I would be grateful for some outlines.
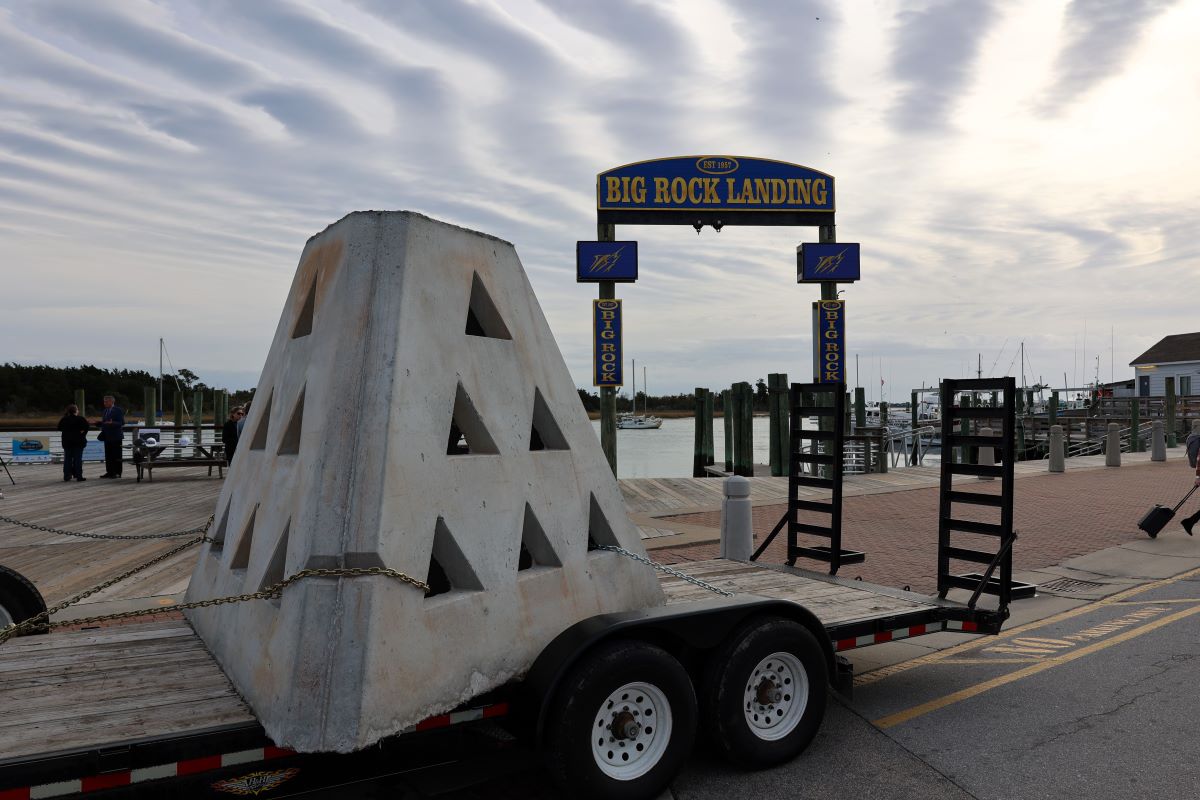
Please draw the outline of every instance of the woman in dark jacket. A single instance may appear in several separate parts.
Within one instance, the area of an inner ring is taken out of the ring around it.
[[[64,473],[63,481],[70,481],[73,477],[78,481],[86,480],[82,474],[82,456],[87,440],[86,434],[90,428],[88,421],[80,415],[77,405],[72,404],[66,407],[66,412],[59,422],[57,428],[60,433],[64,455],[63,469]]]
[[[231,411],[229,419],[224,424],[222,430],[222,440],[224,445],[226,462],[231,464],[239,440],[238,425],[238,421],[243,417],[244,413],[242,407],[236,407]]]

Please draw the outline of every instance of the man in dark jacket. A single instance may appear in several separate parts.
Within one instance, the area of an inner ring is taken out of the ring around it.
[[[104,442],[106,471],[102,478],[120,478],[122,470],[122,445],[124,434],[123,430],[125,422],[122,408],[115,405],[115,400],[113,396],[105,396],[103,400],[104,410],[99,424],[100,432],[99,438]]]
[[[1194,420],[1192,430],[1185,442],[1189,466],[1195,468],[1195,486],[1200,488],[1200,420]],[[1188,535],[1192,535],[1195,524],[1200,521],[1200,509],[1193,514],[1181,520],[1182,525]]]
[[[82,474],[82,456],[87,440],[86,435],[90,427],[88,421],[79,414],[79,409],[75,404],[68,405],[65,413],[58,423],[57,429],[61,434],[61,441],[64,453],[64,460],[63,465],[64,481],[69,481],[73,478],[78,481],[86,480]]]
[[[229,419],[224,424],[222,430],[222,438],[226,462],[231,464],[240,436],[240,423],[244,417],[244,410],[240,407],[236,407],[231,411]]]

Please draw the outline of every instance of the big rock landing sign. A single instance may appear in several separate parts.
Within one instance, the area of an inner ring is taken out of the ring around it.
[[[599,222],[617,224],[688,224],[819,225],[832,224],[835,202],[834,179],[830,175],[804,166],[773,160],[733,156],[684,156],[633,163],[606,171],[597,175],[597,207]]]

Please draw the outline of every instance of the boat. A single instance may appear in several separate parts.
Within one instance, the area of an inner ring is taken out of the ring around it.
[[[618,414],[616,424],[617,429],[638,430],[660,429],[663,423],[662,418],[647,414],[645,407],[640,415],[636,413],[636,361],[633,361],[633,388],[630,412]],[[644,368],[643,390],[647,397],[646,390],[645,367]]]

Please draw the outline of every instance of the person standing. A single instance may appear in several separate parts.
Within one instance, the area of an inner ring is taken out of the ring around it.
[[[1185,441],[1186,452],[1190,467],[1194,467],[1196,473],[1195,486],[1200,488],[1200,420],[1194,420],[1192,430]],[[1181,524],[1190,537],[1193,533],[1193,526],[1200,521],[1200,508],[1194,514],[1181,520]]]
[[[226,462],[231,465],[238,442],[240,431],[240,423],[244,416],[244,411],[242,407],[236,407],[231,411],[229,419],[224,424],[222,430],[222,440],[224,445]]]
[[[86,436],[90,426],[87,420],[79,414],[79,409],[74,403],[66,407],[65,413],[58,423],[57,429],[61,434],[61,441],[64,453],[63,469],[64,473],[63,481],[69,481],[73,478],[78,481],[85,481],[82,472],[82,456],[87,440]]]
[[[123,410],[115,404],[115,397],[106,394],[103,399],[104,408],[99,425],[100,430],[99,439],[104,442],[106,471],[102,478],[121,478],[123,456],[122,449],[124,434],[123,428],[125,423]]]

